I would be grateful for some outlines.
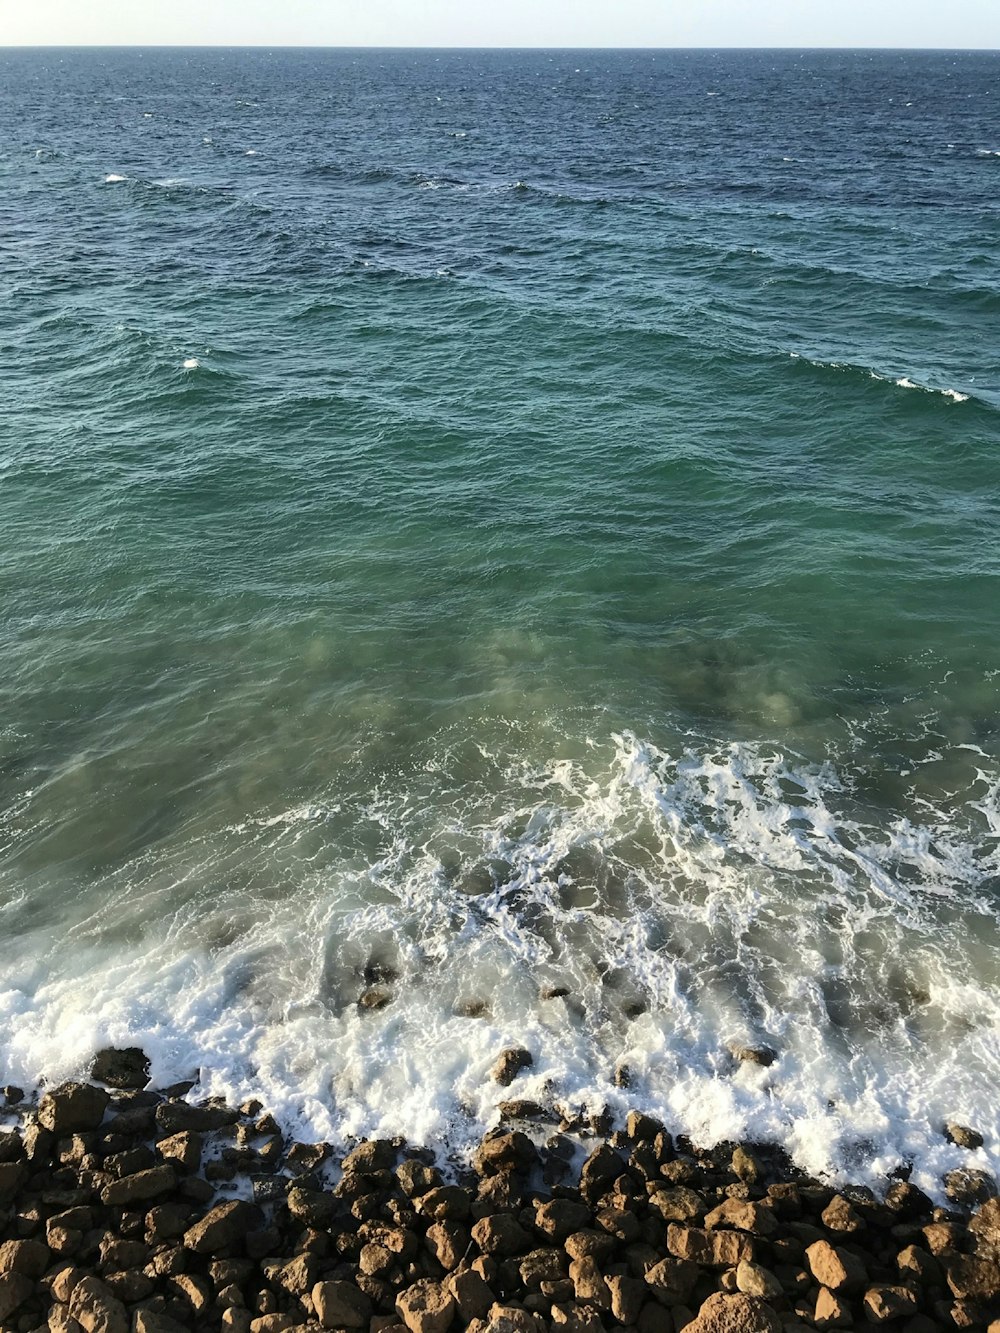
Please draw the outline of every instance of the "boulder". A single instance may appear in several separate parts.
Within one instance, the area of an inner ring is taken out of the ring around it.
[[[701,1307],[694,1321],[686,1326],[689,1333],[782,1333],[782,1325],[773,1309],[765,1302],[740,1293],[730,1294],[716,1292],[708,1298]]]
[[[50,1267],[52,1256],[48,1246],[34,1239],[8,1241],[0,1245],[0,1275],[15,1273],[34,1279],[40,1278]]]
[[[612,1315],[617,1322],[623,1325],[635,1325],[648,1295],[646,1284],[638,1279],[627,1275],[613,1274],[605,1279],[610,1298],[610,1307]]]
[[[742,1063],[749,1063],[764,1067],[770,1067],[778,1057],[778,1052],[773,1048],[763,1043],[754,1045],[732,1042],[728,1049],[733,1058]]]
[[[528,1171],[538,1162],[538,1153],[532,1141],[523,1133],[516,1131],[490,1134],[484,1139],[474,1159],[475,1168],[480,1175],[487,1176],[506,1171]]]
[[[9,1272],[0,1276],[0,1321],[5,1322],[32,1294],[34,1290],[34,1283],[26,1274],[15,1272]]]
[[[850,1307],[845,1299],[825,1287],[820,1287],[816,1300],[813,1320],[819,1329],[834,1329],[853,1326],[854,1317]]]
[[[735,1268],[741,1261],[754,1259],[753,1241],[750,1236],[740,1231],[718,1230],[711,1231],[671,1224],[667,1230],[667,1247],[670,1253],[676,1257],[705,1267],[718,1268]]]
[[[323,1191],[300,1186],[296,1186],[289,1190],[287,1197],[287,1204],[290,1214],[300,1223],[313,1229],[321,1230],[327,1228],[334,1222],[339,1210],[338,1202],[333,1196]]]
[[[683,1259],[667,1257],[645,1269],[645,1284],[651,1289],[652,1293],[661,1304],[669,1306],[685,1305],[689,1299],[700,1276],[697,1264]]]
[[[967,1126],[954,1122],[950,1122],[945,1125],[944,1130],[945,1137],[952,1143],[967,1150],[975,1150],[983,1146],[984,1138],[979,1132]]]
[[[42,1128],[61,1137],[75,1133],[96,1130],[101,1124],[110,1101],[109,1093],[92,1085],[69,1082],[44,1095],[40,1102],[37,1115],[38,1123]]]
[[[961,1300],[992,1301],[1000,1297],[1000,1266],[995,1259],[968,1255],[956,1255],[947,1264],[947,1282],[955,1297]]]
[[[771,1209],[767,1205],[732,1198],[728,1198],[720,1205],[705,1216],[705,1227],[710,1230],[721,1227],[730,1227],[764,1237],[772,1235],[777,1229],[777,1221]]]
[[[875,1284],[867,1290],[863,1299],[863,1305],[866,1316],[872,1323],[882,1323],[904,1318],[908,1318],[918,1312],[918,1302],[914,1293],[907,1287],[899,1285]]]
[[[238,1112],[225,1107],[211,1106],[195,1106],[183,1101],[168,1101],[157,1106],[155,1112],[155,1123],[160,1133],[166,1137],[185,1131],[207,1132],[224,1128],[235,1124],[239,1118]]]
[[[471,1210],[471,1200],[467,1191],[456,1186],[438,1186],[419,1197],[417,1206],[420,1213],[437,1221],[451,1220],[456,1221],[463,1221],[468,1218]]]
[[[184,1247],[197,1254],[208,1255],[218,1254],[243,1240],[249,1232],[261,1226],[263,1219],[262,1213],[256,1205],[239,1199],[218,1205],[184,1233]]]
[[[753,1296],[766,1301],[774,1301],[783,1295],[783,1288],[776,1276],[767,1269],[755,1263],[744,1260],[735,1269],[735,1280],[737,1289],[745,1295]]]
[[[589,1207],[572,1199],[556,1198],[539,1205],[536,1210],[535,1221],[536,1228],[557,1244],[561,1244],[572,1234],[588,1227],[592,1220],[592,1213]]]
[[[997,1182],[992,1174],[984,1170],[973,1168],[961,1168],[948,1172],[943,1179],[946,1195],[952,1202],[965,1206],[971,1206],[984,1203],[997,1195]]]
[[[455,1300],[461,1321],[466,1324],[472,1320],[484,1317],[494,1302],[494,1295],[489,1285],[480,1273],[472,1269],[465,1269],[449,1276],[446,1280],[446,1287]]]
[[[454,1297],[446,1285],[429,1279],[421,1279],[397,1295],[395,1305],[396,1311],[411,1333],[447,1333],[457,1313],[457,1305]]]
[[[510,1085],[522,1069],[529,1068],[534,1065],[534,1058],[530,1051],[524,1048],[509,1048],[502,1052],[491,1069],[491,1079],[505,1088]]]
[[[193,1131],[183,1131],[158,1141],[156,1151],[163,1161],[187,1173],[194,1173],[200,1169],[203,1149],[203,1138],[201,1134]]]
[[[825,1240],[819,1240],[808,1246],[805,1252],[809,1270],[819,1284],[838,1294],[848,1295],[861,1290],[867,1281],[867,1271],[862,1261],[852,1253],[842,1248],[833,1246]]]
[[[821,1219],[827,1230],[842,1234],[852,1234],[864,1229],[865,1224],[852,1205],[844,1196],[837,1194],[830,1202],[822,1212]]]
[[[123,1303],[115,1297],[105,1285],[96,1278],[89,1275],[82,1278],[72,1289],[69,1299],[69,1313],[86,1333],[130,1333],[130,1321]]]
[[[339,1329],[367,1329],[372,1311],[371,1301],[354,1283],[343,1281],[318,1282],[313,1288],[311,1298],[316,1315],[323,1327]]]
[[[121,1049],[107,1048],[98,1052],[94,1059],[91,1069],[91,1077],[97,1081],[118,1089],[143,1089],[148,1084],[150,1075],[150,1061],[140,1048],[131,1047]]]
[[[472,1236],[482,1253],[503,1258],[522,1253],[531,1247],[531,1237],[510,1213],[497,1213],[480,1219],[472,1228]]]
[[[170,1193],[176,1188],[177,1178],[173,1167],[169,1165],[163,1165],[126,1176],[105,1186],[101,1193],[101,1201],[105,1206],[124,1207],[134,1207],[137,1203],[149,1201]]]

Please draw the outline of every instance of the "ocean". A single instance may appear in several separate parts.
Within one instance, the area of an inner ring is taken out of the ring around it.
[[[290,1132],[314,1138],[401,1134],[459,1159],[512,1096],[582,1116],[644,1108],[701,1143],[740,1138],[781,1143],[805,1170],[877,1185],[899,1167],[939,1198],[941,1172],[962,1164],[1000,1171],[1000,267],[1000,57],[997,53],[700,51],[0,50],[0,704],[0,1082],[29,1087],[84,1073],[102,1044],[143,1046],[160,1085],[198,1076],[195,1095],[260,1096]],[[526,1047],[534,1062],[506,1089],[489,1072],[505,1048]],[[986,1137],[971,1155],[943,1137],[954,1119]],[[773,1051],[769,1066],[733,1057],[739,1044]]]

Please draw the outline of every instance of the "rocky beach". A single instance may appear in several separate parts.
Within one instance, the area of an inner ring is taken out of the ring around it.
[[[509,1333],[786,1333],[887,1325],[901,1333],[1000,1329],[1000,1202],[994,1177],[972,1166],[946,1175],[938,1204],[899,1173],[881,1191],[812,1179],[794,1168],[780,1148],[729,1142],[704,1150],[638,1111],[616,1126],[607,1116],[571,1124],[529,1101],[510,1100],[470,1161],[442,1161],[400,1139],[363,1140],[339,1156],[328,1145],[290,1141],[261,1102],[190,1101],[193,1085],[148,1089],[148,1062],[141,1050],[101,1051],[88,1081],[63,1084],[34,1099],[9,1086],[0,1137],[0,1333],[181,1333],[182,1329],[259,1333],[335,1329],[350,1333]],[[518,1050],[499,1054],[493,1078],[512,1085],[521,1067]],[[941,1131],[970,1151],[979,1145],[976,1130],[952,1124]]]

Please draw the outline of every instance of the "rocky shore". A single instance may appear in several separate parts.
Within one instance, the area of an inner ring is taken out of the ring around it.
[[[1000,1332],[1000,1217],[996,1182],[981,1170],[953,1171],[946,1181],[948,1207],[938,1206],[904,1178],[889,1182],[884,1197],[805,1178],[774,1150],[737,1143],[702,1151],[637,1112],[622,1126],[580,1126],[570,1135],[538,1123],[529,1104],[511,1106],[508,1123],[484,1138],[471,1168],[446,1179],[428,1153],[396,1140],[362,1141],[338,1161],[327,1145],[288,1142],[261,1104],[189,1103],[190,1084],[149,1092],[142,1052],[106,1052],[97,1058],[93,1082],[66,1084],[29,1103],[17,1088],[4,1089],[8,1124],[0,1129],[0,1333],[178,1333],[179,1329],[256,1333],[333,1329],[353,1333],[521,1333],[787,1333],[887,1324],[903,1333],[966,1329]]]

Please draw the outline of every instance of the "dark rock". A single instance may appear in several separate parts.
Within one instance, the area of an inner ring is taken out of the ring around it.
[[[557,1244],[561,1244],[572,1234],[590,1226],[592,1215],[590,1208],[571,1199],[557,1198],[538,1205],[535,1216],[535,1227]]]
[[[440,1186],[422,1195],[416,1203],[419,1212],[435,1221],[451,1220],[456,1221],[464,1221],[469,1217],[471,1209],[471,1200],[467,1191],[456,1186]]]
[[[197,1254],[214,1255],[238,1243],[253,1229],[260,1226],[263,1219],[260,1209],[246,1201],[236,1200],[218,1205],[184,1233],[184,1247]]]
[[[765,1067],[771,1066],[778,1057],[778,1052],[766,1044],[748,1045],[733,1042],[729,1046],[729,1051],[735,1060]]]
[[[311,1298],[318,1319],[324,1328],[345,1329],[367,1329],[372,1310],[371,1300],[352,1283],[344,1281],[327,1281],[318,1283],[312,1289]]]
[[[916,1296],[908,1287],[897,1285],[878,1284],[869,1288],[864,1295],[863,1305],[866,1316],[872,1323],[882,1323],[897,1319],[910,1317],[918,1312],[918,1304]]]
[[[37,1120],[41,1128],[59,1136],[96,1129],[100,1126],[110,1101],[107,1091],[86,1084],[66,1083],[43,1097],[39,1105]]]
[[[91,1069],[91,1077],[99,1082],[118,1089],[144,1089],[149,1082],[150,1062],[144,1052],[138,1047],[119,1049],[107,1048],[98,1052],[94,1059]]]
[[[101,1191],[101,1202],[107,1206],[130,1207],[137,1203],[151,1200],[170,1193],[175,1189],[177,1181],[176,1173],[170,1165],[162,1165],[124,1177],[109,1184]]]
[[[967,1150],[974,1150],[983,1146],[984,1141],[983,1137],[978,1131],[955,1122],[945,1124],[944,1134],[948,1141]]]
[[[901,1220],[911,1220],[924,1216],[929,1216],[933,1207],[932,1202],[924,1192],[907,1181],[897,1181],[887,1190],[884,1200],[885,1206]]]
[[[370,987],[361,994],[357,1002],[359,1010],[372,1012],[381,1010],[389,1005],[394,997],[392,991],[385,987]]]
[[[483,1176],[493,1175],[500,1172],[513,1170],[528,1171],[538,1162],[538,1153],[532,1141],[524,1133],[516,1132],[494,1132],[484,1138],[474,1160],[475,1169]]]
[[[481,1218],[472,1228],[472,1236],[483,1254],[502,1258],[523,1253],[531,1247],[531,1237],[510,1214],[500,1213]]]
[[[945,1193],[950,1200],[961,1205],[970,1206],[983,1203],[997,1195],[997,1182],[993,1175],[985,1170],[970,1168],[962,1168],[948,1172],[944,1177]]]
[[[22,1273],[11,1272],[0,1275],[0,1321],[6,1322],[9,1318],[34,1292],[34,1282]]]
[[[212,1106],[195,1106],[183,1101],[169,1101],[160,1104],[155,1110],[155,1122],[161,1134],[171,1136],[184,1131],[204,1132],[221,1129],[235,1124],[239,1118],[238,1112],[224,1107]]]
[[[501,1053],[491,1070],[491,1078],[500,1085],[505,1087],[510,1085],[521,1070],[532,1067],[534,1063],[534,1056],[525,1048],[510,1048]]]

